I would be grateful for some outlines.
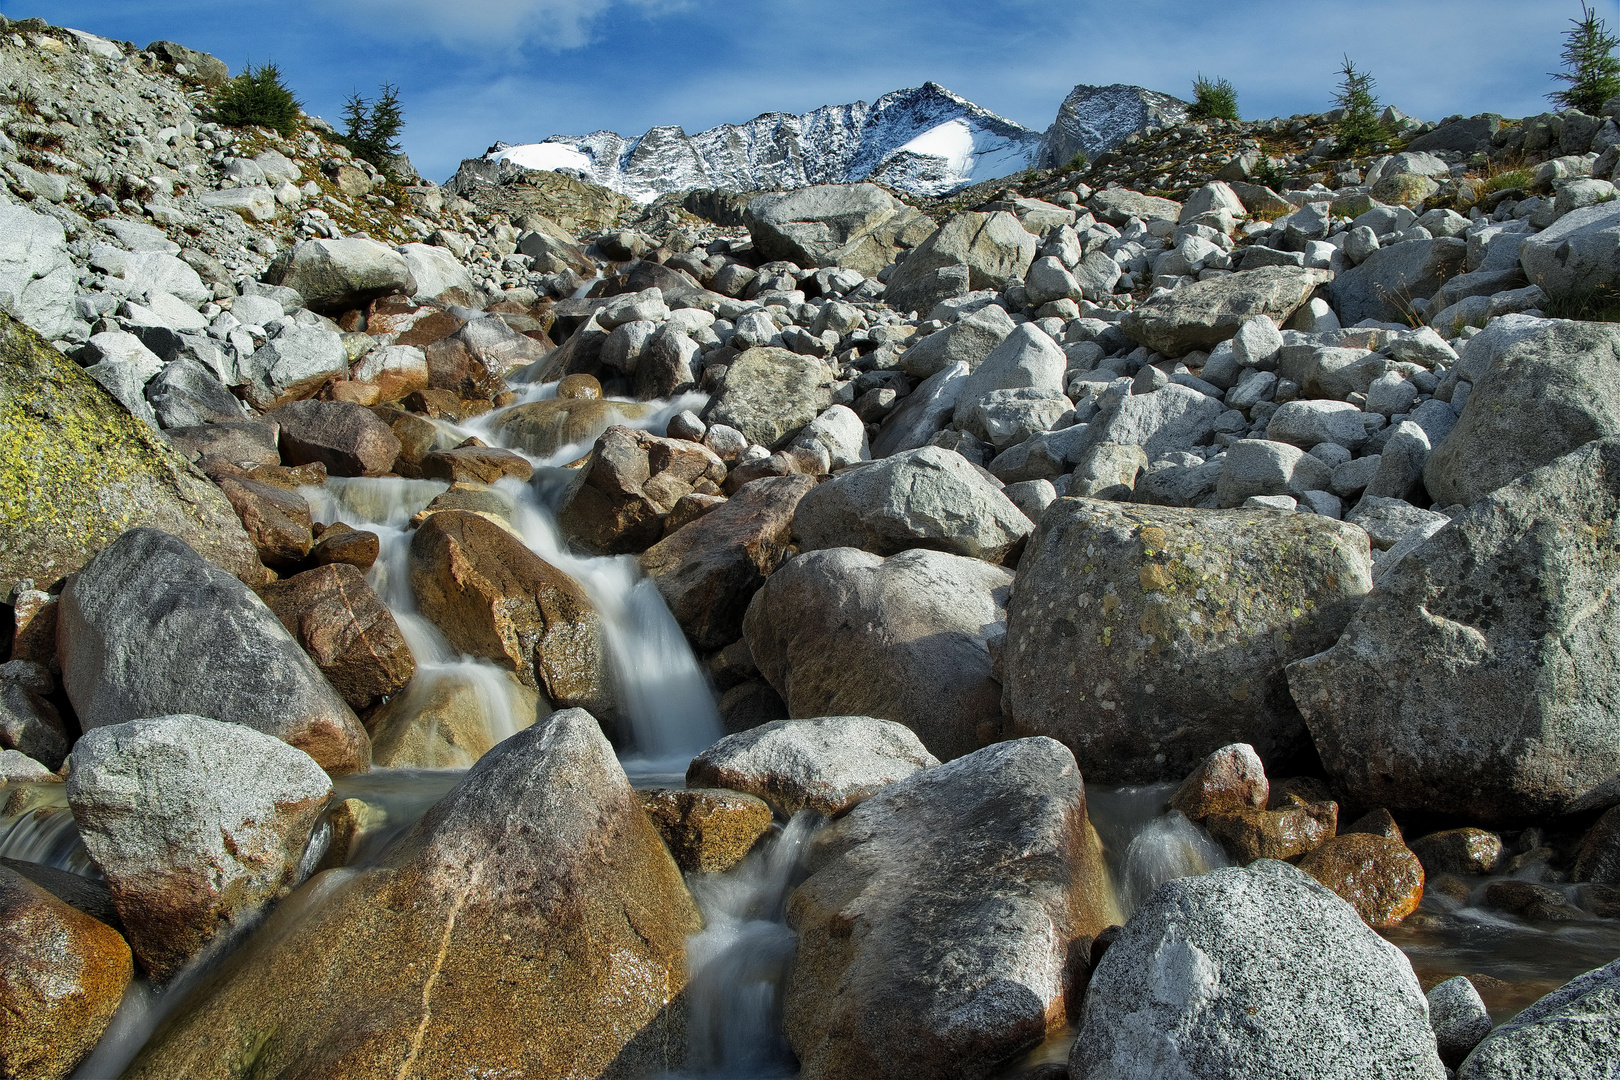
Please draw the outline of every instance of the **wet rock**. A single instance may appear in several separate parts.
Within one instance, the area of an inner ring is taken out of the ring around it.
[[[332,774],[366,770],[370,746],[356,717],[274,615],[245,585],[208,563],[182,541],[156,529],[132,529],[106,547],[71,580],[62,595],[58,634],[63,686],[85,731],[149,717],[181,713],[222,718],[278,738],[303,751]]]
[[[1344,833],[1367,833],[1399,842],[1404,845],[1404,836],[1401,829],[1387,810],[1381,808],[1368,812],[1340,831]]]
[[[527,482],[533,474],[533,466],[522,456],[501,448],[478,446],[466,446],[429,453],[422,459],[421,470],[424,478],[450,481],[492,484],[507,476]]]
[[[78,569],[98,550],[128,528],[139,525],[162,528],[186,539],[220,566],[253,582],[264,578],[253,547],[226,498],[195,472],[147,425],[135,419],[71,361],[10,316],[0,312],[0,459],[12,464],[0,486],[0,595],[7,594],[19,579],[30,578],[43,587]]]
[[[741,431],[750,442],[775,450],[787,444],[796,433],[832,404],[830,385],[834,378],[834,370],[823,361],[779,348],[761,347],[748,349],[730,362],[721,389],[702,415],[709,425],[726,425]]]
[[[410,585],[419,606],[458,650],[490,659],[516,672],[521,681],[542,691],[549,700],[564,708],[587,702],[600,716],[610,715],[610,692],[600,618],[581,585],[530,551],[516,536],[485,518],[462,510],[432,514],[417,530],[410,544]]]
[[[794,515],[793,535],[803,550],[853,546],[882,555],[926,547],[997,563],[1031,530],[1031,523],[992,482],[958,453],[931,446],[903,452],[837,476],[804,495]]]
[[[279,447],[283,464],[294,465],[319,462],[334,476],[376,476],[390,471],[401,450],[401,443],[388,426],[363,406],[345,402],[299,401],[283,406],[268,415],[280,426]]]
[[[126,1075],[143,1080],[184,1075],[242,1080],[264,1072],[340,1076],[479,1074],[536,1077],[595,1076],[628,1079],[678,1067],[684,1045],[685,939],[701,922],[678,871],[590,714],[572,709],[520,733],[483,757],[466,778],[373,867],[318,878],[223,966],[209,995],[188,1002],[142,1052]],[[364,1001],[365,1023],[356,1025],[356,1003]],[[249,1061],[233,1047],[257,1046]]]
[[[1333,642],[1372,583],[1365,535],[1351,526],[1314,515],[1285,515],[1253,510],[1209,512],[1065,499],[1048,508],[1024,552],[1009,608],[1003,706],[1017,734],[1049,734],[1068,744],[1096,781],[1137,782],[1185,777],[1214,750],[1237,741],[1248,742],[1263,759],[1296,751],[1306,745],[1306,727],[1288,695],[1284,666]]]
[[[838,816],[893,782],[940,763],[905,725],[863,716],[832,716],[815,718],[780,720],[725,737],[694,758],[686,773],[688,786],[723,788],[756,796],[785,816],[807,808],[828,816]]]
[[[615,425],[601,435],[583,467],[577,470],[559,506],[557,521],[561,533],[580,548],[597,555],[642,552],[657,542],[664,532],[663,520],[678,500],[704,480],[717,484],[727,478],[725,463],[700,443],[656,437],[644,431]]]
[[[755,592],[778,567],[790,547],[793,516],[803,496],[817,485],[814,478],[799,475],[760,479],[743,486],[735,495],[673,531],[639,557],[642,570],[655,583],[669,608],[696,650],[707,651],[722,647],[740,637],[744,613]],[[700,496],[686,496],[670,513],[673,521],[683,502]]]
[[[392,249],[369,239],[352,237],[343,239],[306,240],[297,244],[280,260],[273,264],[265,279],[271,284],[296,289],[311,310],[332,315],[364,306],[373,300],[395,294],[411,295],[417,291],[407,260]]]
[[[1450,1068],[1456,1068],[1467,1055],[1492,1029],[1492,1020],[1478,992],[1467,977],[1457,976],[1436,985],[1427,994],[1431,1024],[1442,1061]]]
[[[1184,780],[1170,799],[1170,806],[1197,823],[1213,813],[1263,809],[1267,806],[1270,790],[1263,765],[1253,747],[1245,743],[1235,743],[1214,751]]]
[[[1234,336],[1245,321],[1262,314],[1280,325],[1309,299],[1315,287],[1329,277],[1324,271],[1276,266],[1240,272],[1187,286],[1141,304],[1122,320],[1119,327],[1133,340],[1167,356],[1178,357],[1196,349],[1207,350]]]
[[[374,564],[380,553],[380,538],[375,532],[352,529],[340,522],[335,522],[324,529],[311,548],[310,561],[317,566],[337,564],[349,564],[363,571],[368,569]]]
[[[1482,875],[1494,872],[1502,861],[1503,845],[1499,835],[1477,828],[1467,827],[1433,833],[1413,841],[1410,846],[1421,862],[1426,873],[1431,877],[1443,874],[1462,875]]]
[[[0,867],[0,1007],[6,1019],[0,1026],[0,1071],[8,1076],[64,1080],[102,1036],[132,976],[131,950],[117,931],[65,903],[10,868]]]
[[[1004,212],[984,213],[969,212],[954,215],[910,253],[888,282],[884,299],[894,310],[929,312],[939,299],[938,271],[955,266],[966,266],[966,290],[1002,289],[1012,277],[1022,279],[1036,255],[1037,241],[1012,214]]]
[[[313,543],[312,526],[309,504],[302,496],[244,475],[218,475],[215,480],[221,491],[230,502],[253,543],[260,560],[267,566],[277,570],[286,570],[298,567],[308,554]]]
[[[1331,801],[1310,803],[1290,800],[1279,808],[1266,810],[1248,809],[1214,813],[1204,818],[1204,827],[1238,864],[1246,865],[1258,859],[1290,860],[1313,851],[1335,834],[1338,810],[1337,804]]]
[[[1588,831],[1581,841],[1571,872],[1571,880],[1589,881],[1607,885],[1620,885],[1620,806],[1607,811]]]
[[[1620,1009],[1615,1008],[1620,992],[1620,960],[1580,976],[1531,1005],[1509,1021],[1489,1033],[1457,1069],[1458,1080],[1494,1080],[1499,1077],[1533,1077],[1537,1080],[1573,1080],[1601,1075],[1612,1067],[1620,1048]]]
[[[1400,842],[1367,833],[1351,833],[1331,838],[1305,855],[1298,867],[1325,885],[1351,905],[1368,925],[1376,929],[1394,926],[1416,909],[1423,896],[1424,871],[1417,857]]]
[[[1620,330],[1606,324],[1557,321],[1526,335],[1494,354],[1492,361],[1480,371],[1456,426],[1430,455],[1424,467],[1425,486],[1439,505],[1470,505],[1523,474],[1546,465],[1593,440],[1620,434]]]
[[[1620,771],[1620,745],[1610,740],[1606,706],[1616,674],[1604,636],[1616,603],[1611,587],[1617,557],[1605,537],[1620,507],[1620,439],[1592,443],[1492,493],[1381,574],[1378,589],[1363,605],[1333,648],[1292,665],[1288,679],[1331,778],[1359,804],[1452,814],[1483,823],[1548,815]]]
[[[1527,920],[1539,922],[1567,921],[1581,918],[1582,914],[1572,907],[1561,889],[1528,881],[1512,880],[1495,880],[1487,885],[1481,899],[1484,906],[1507,912]]]
[[[1080,994],[1081,970],[1071,957],[1110,921],[1100,845],[1086,818],[1084,784],[1071,754],[1051,739],[1004,742],[892,784],[818,835],[809,858],[812,875],[793,895],[787,916],[800,941],[784,1002],[784,1027],[806,1077],[990,1077],[1062,1022]]]
[[[739,864],[760,838],[771,830],[772,809],[761,799],[734,790],[700,789],[654,789],[636,792],[642,806],[660,833],[676,862],[685,872],[721,873]]]
[[[496,431],[502,440],[519,449],[539,457],[552,457],[566,447],[581,447],[580,457],[611,426],[643,418],[650,410],[648,406],[638,403],[610,401],[580,396],[566,397],[560,396],[556,399],[535,402],[505,411],[495,421]]]
[[[175,714],[89,730],[74,747],[67,796],[84,843],[106,878],[135,954],[156,981],[168,980],[213,941],[298,884],[299,867],[312,829],[332,794],[331,781],[306,753],[239,724]]]
[[[266,604],[309,655],[350,707],[358,713],[397,693],[409,683],[416,670],[416,662],[389,609],[383,605],[356,566],[340,563],[320,567],[267,586],[259,592]]]
[[[383,768],[464,769],[470,767],[503,740],[552,713],[552,705],[510,673],[481,668],[458,667],[449,671],[428,671],[367,717],[372,738],[374,764]]]
[[[1078,1080],[1139,1076],[1181,1080],[1296,1075],[1326,1080],[1369,1080],[1373,1078],[1442,1080],[1446,1072],[1437,1054],[1422,991],[1406,957],[1363,924],[1351,907],[1308,876],[1283,863],[1266,861],[1166,883],[1138,910],[1096,967],[1081,1014],[1080,1033],[1070,1057],[1070,1075]]]
[[[887,558],[846,547],[802,554],[775,572],[751,601],[744,622],[744,634],[759,670],[786,702],[791,716],[864,715],[896,721],[914,730],[931,752],[941,759],[958,757],[1000,736],[1000,688],[993,677],[988,642],[1002,633],[1006,598],[1013,582],[1013,572],[981,561],[918,549]]]

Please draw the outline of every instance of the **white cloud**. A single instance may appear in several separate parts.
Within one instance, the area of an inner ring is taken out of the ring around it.
[[[328,10],[345,8],[369,33],[391,39],[433,38],[451,49],[512,52],[529,45],[555,50],[579,48],[592,42],[598,22],[611,8],[623,7],[657,15],[684,7],[684,0],[341,0]]]

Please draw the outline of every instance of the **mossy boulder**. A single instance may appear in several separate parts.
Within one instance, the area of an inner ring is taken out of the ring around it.
[[[1307,748],[1306,724],[1290,697],[1284,666],[1332,645],[1371,586],[1369,538],[1359,527],[1315,515],[1259,510],[1204,511],[1065,498],[1048,508],[1022,556],[1008,610],[1003,706],[1016,735],[1049,735],[1070,746],[1090,780],[1131,783],[1183,778],[1215,749],[1246,741],[1268,762]]]
[[[32,578],[40,588],[78,569],[99,549],[131,527],[150,526],[180,537],[206,558],[253,585],[265,576],[251,541],[226,497],[80,369],[30,328],[0,312],[0,595],[7,594],[18,579]]]

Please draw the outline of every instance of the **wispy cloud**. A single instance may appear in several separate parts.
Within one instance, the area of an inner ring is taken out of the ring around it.
[[[643,16],[669,13],[687,6],[679,0],[339,0],[325,5],[332,13],[345,12],[376,36],[395,40],[432,39],[452,49],[513,53],[529,46],[555,51],[585,47],[597,38],[600,20],[614,8],[627,9]]]

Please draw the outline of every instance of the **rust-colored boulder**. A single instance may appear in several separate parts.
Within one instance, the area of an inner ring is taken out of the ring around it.
[[[676,862],[685,871],[708,873],[724,872],[737,865],[771,827],[772,811],[763,800],[748,794],[720,789],[652,789],[638,792],[643,808],[658,829]]]
[[[1307,804],[1297,802],[1282,809],[1264,810],[1251,809],[1211,814],[1204,821],[1203,825],[1237,863],[1244,865],[1263,858],[1290,860],[1311,851],[1336,834],[1338,807],[1334,802]]]
[[[787,476],[757,481],[742,488],[737,494],[663,539],[640,556],[641,569],[652,579],[695,648],[705,652],[720,648],[741,636],[743,617],[754,594],[777,567],[791,544],[791,525],[798,502],[817,482],[813,477]],[[682,502],[701,496],[686,496]]]
[[[416,672],[416,662],[391,612],[376,595],[359,569],[344,562],[322,566],[266,586],[260,595],[350,707],[359,712],[402,690]]]
[[[1343,833],[1367,833],[1405,844],[1403,833],[1388,810],[1380,808],[1367,813],[1343,829]]]
[[[78,910],[8,868],[0,866],[0,1076],[52,1080],[67,1077],[100,1038],[120,1002],[133,971],[131,949],[117,931]]]
[[[222,476],[216,482],[235,510],[254,545],[260,559],[266,566],[276,570],[286,570],[302,563],[313,543],[310,507],[301,496],[247,476]]]
[[[369,716],[366,723],[373,739],[373,764],[384,768],[467,769],[505,739],[553,712],[549,703],[510,673],[483,668],[458,667],[447,670],[424,672],[411,685]]]
[[[1263,765],[1251,745],[1244,743],[1235,743],[1214,752],[1180,785],[1169,803],[1192,821],[1202,821],[1212,813],[1264,809],[1271,793]]]
[[[299,401],[281,407],[269,415],[280,425],[279,449],[283,463],[294,465],[319,462],[334,476],[376,476],[391,471],[402,445],[390,428],[365,407],[347,402]]]
[[[664,516],[703,479],[716,483],[725,479],[726,467],[719,457],[698,443],[657,437],[636,429],[615,425],[602,434],[586,462],[570,484],[559,509],[558,524],[563,535],[583,549],[597,555],[637,553],[646,550],[662,537]]]
[[[354,566],[361,570],[369,569],[375,562],[380,553],[380,537],[374,532],[354,529],[341,522],[334,522],[321,531],[310,551],[310,559],[315,565],[346,564]]]
[[[1305,855],[1298,865],[1300,869],[1318,880],[1354,907],[1363,920],[1376,929],[1391,928],[1416,909],[1423,896],[1425,876],[1417,857],[1401,842],[1368,833],[1347,833],[1328,840]]]
[[[1447,830],[1426,835],[1409,844],[1428,874],[1482,875],[1494,872],[1503,860],[1503,842],[1497,834],[1478,828],[1467,827]]]
[[[592,375],[580,373],[564,377],[557,386],[556,397],[562,399],[596,400],[603,397],[602,387],[599,381]]]
[[[517,537],[483,516],[453,509],[431,515],[418,528],[410,546],[410,582],[420,608],[458,650],[490,659],[510,669],[560,707],[581,705],[601,716],[610,715],[611,693],[600,619],[582,586],[529,550]]]

